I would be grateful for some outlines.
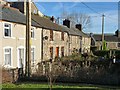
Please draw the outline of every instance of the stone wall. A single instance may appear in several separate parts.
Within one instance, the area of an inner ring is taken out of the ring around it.
[[[2,83],[9,83],[7,82],[11,83],[16,82],[18,79],[18,69],[4,69],[3,67],[2,72]]]

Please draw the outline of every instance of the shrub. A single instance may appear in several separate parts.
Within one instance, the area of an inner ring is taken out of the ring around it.
[[[116,54],[115,52],[116,56],[117,57],[115,58],[120,59],[120,50],[116,50]]]
[[[93,52],[94,55],[103,57],[108,58],[109,56],[109,51],[107,50],[100,50]]]

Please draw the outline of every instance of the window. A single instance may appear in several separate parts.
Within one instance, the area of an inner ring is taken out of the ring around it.
[[[35,58],[34,59],[35,49],[33,48],[31,48],[31,60],[34,64]]]
[[[50,58],[54,59],[53,58],[53,47],[50,47]]]
[[[61,32],[61,40],[65,41],[64,40],[64,32]]]
[[[53,41],[53,32],[54,31],[50,30],[50,41]]]
[[[33,13],[36,14],[37,14],[37,10],[34,10]]]
[[[7,48],[7,50],[6,48],[4,52],[6,53],[4,53],[5,55],[5,65],[11,65],[11,48]]]
[[[34,38],[35,34],[34,36],[34,28],[31,28],[31,38]]]
[[[64,47],[61,47],[61,56],[64,57]]]
[[[4,26],[4,36],[7,37],[11,37],[11,24],[9,24],[5,23]]]

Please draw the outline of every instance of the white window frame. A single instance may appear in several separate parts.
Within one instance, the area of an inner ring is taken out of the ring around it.
[[[33,13],[36,14],[37,14],[37,10],[33,10]]]
[[[3,48],[4,51],[4,65],[12,66],[12,59],[13,61],[12,54],[13,48],[9,46]],[[6,63],[5,56],[5,49],[11,49],[11,64],[5,64]]]
[[[4,29],[3,27],[3,36],[6,38],[11,38],[12,36],[12,24],[8,22],[4,22],[3,25]],[[10,36],[5,36],[5,29],[10,29]],[[10,25],[10,27],[5,27],[5,23],[6,24]]]
[[[34,65],[36,60],[35,59],[35,46],[31,46],[31,63],[33,67]],[[32,60],[32,53],[33,53],[32,49],[34,49],[34,60]]]
[[[25,47],[24,46],[21,46],[17,47],[17,67],[19,64],[18,59],[19,61],[19,54],[18,50],[20,49],[24,49],[24,63],[23,61],[24,65],[24,68],[26,64],[25,59],[26,58],[25,53],[26,55],[25,51]]]

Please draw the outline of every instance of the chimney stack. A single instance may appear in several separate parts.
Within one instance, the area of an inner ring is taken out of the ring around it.
[[[53,15],[50,19],[53,23],[55,23],[55,19]]]
[[[76,26],[75,26],[78,30],[82,31],[82,25],[80,24],[76,24]]]
[[[66,27],[70,28],[70,20],[66,19],[63,21],[63,25],[68,26]]]
[[[115,33],[118,38],[120,38],[120,30],[117,30]]]

